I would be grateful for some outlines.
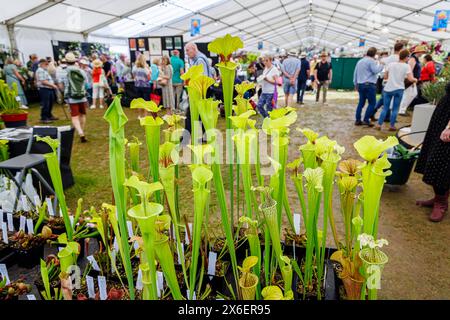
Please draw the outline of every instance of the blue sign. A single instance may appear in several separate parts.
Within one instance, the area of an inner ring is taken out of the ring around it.
[[[262,50],[263,48],[263,42],[261,41],[262,42],[258,42],[258,50]]]
[[[450,10],[437,10],[435,14],[434,22],[433,24],[432,31],[443,32],[447,32],[448,22],[450,18]]]
[[[201,20],[199,19],[192,19],[191,22],[191,36],[195,36],[200,34],[201,22]]]
[[[359,43],[359,47],[364,47],[366,42],[365,38],[360,38]]]

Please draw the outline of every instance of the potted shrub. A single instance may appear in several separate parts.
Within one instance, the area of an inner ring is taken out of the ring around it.
[[[388,159],[392,166],[391,169],[393,175],[386,177],[386,183],[390,185],[402,185],[406,184],[409,179],[411,173],[420,153],[420,150],[411,149],[411,150],[400,144],[393,148],[392,152],[388,155]]]
[[[21,109],[21,104],[20,99],[18,96],[18,91],[17,84],[13,83],[12,88],[11,88],[2,80],[0,80],[0,111],[1,117],[7,128],[12,128],[26,126],[27,122],[28,114],[27,112]]]

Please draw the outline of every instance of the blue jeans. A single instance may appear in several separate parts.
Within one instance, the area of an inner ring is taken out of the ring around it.
[[[368,106],[364,118],[363,122],[370,123],[370,118],[373,114],[376,103],[376,84],[368,83],[364,84],[358,84],[359,99],[359,103],[357,107],[356,114],[356,121],[361,121],[362,112],[367,100],[368,102]]]
[[[52,109],[54,101],[54,97],[55,93],[54,94],[54,89],[46,88],[39,88],[39,92],[41,103],[41,120],[48,120],[52,118],[53,117],[52,113]]]
[[[303,102],[305,90],[306,92],[306,85],[307,79],[298,79],[297,90],[297,102]]]
[[[390,119],[390,123],[391,127],[395,127],[396,120],[398,115],[400,105],[403,97],[404,91],[404,89],[401,89],[390,92],[384,92],[384,105],[383,110],[380,116],[378,123],[381,127],[390,109],[392,98],[393,100],[393,104]]]
[[[273,100],[274,94],[270,94],[264,93],[260,96],[258,103],[257,108],[260,114],[265,118],[269,117],[268,116],[268,112],[270,112],[273,110],[273,106],[272,102]],[[267,112],[266,110],[263,106],[267,106]]]

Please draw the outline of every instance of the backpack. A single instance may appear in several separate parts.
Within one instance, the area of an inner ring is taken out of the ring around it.
[[[69,70],[67,75],[68,79],[69,89],[69,98],[73,99],[78,100],[82,99],[86,97],[85,78],[81,70]]]

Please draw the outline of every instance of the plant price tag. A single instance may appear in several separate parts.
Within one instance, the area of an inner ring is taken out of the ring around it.
[[[29,294],[28,296],[27,294],[27,299],[30,300],[36,300],[36,298],[33,294]]]
[[[8,227],[8,231],[13,232],[14,230],[13,220],[13,216],[12,213],[7,213],[7,219]]]
[[[10,283],[10,281],[7,269],[5,264],[0,264],[0,274],[3,276],[1,277],[6,279],[6,285],[9,285]]]
[[[45,201],[47,202],[47,206],[48,212],[50,216],[54,217],[55,215],[53,208],[53,206],[52,202],[50,198],[46,198]]]
[[[63,217],[63,213],[61,207],[59,210],[59,216],[62,217]]]
[[[187,299],[190,300],[190,290],[188,289],[186,290],[187,294]],[[194,291],[192,300],[196,300],[196,294]]]
[[[215,276],[216,272],[216,271],[217,253],[215,252],[210,251],[209,253],[208,262],[208,272],[207,274],[211,276]]]
[[[87,258],[89,262],[95,271],[101,271],[99,266],[97,262],[93,256],[91,255],[92,256],[88,256]]]
[[[301,215],[299,214],[294,214],[294,223],[295,233],[298,235],[300,235],[301,225]]]
[[[127,226],[129,238],[133,237],[133,228],[132,221],[127,221]]]
[[[143,290],[142,274],[142,270],[140,269],[139,269],[137,278],[136,287],[137,290]]]
[[[4,221],[2,224],[2,238],[4,243],[7,244],[9,243],[8,238],[8,234],[7,225]]]
[[[116,237],[114,238],[113,247],[116,252],[119,252],[119,245]]]
[[[106,278],[103,276],[98,276],[98,283],[100,296],[100,300],[106,300],[107,298],[107,289]]]
[[[69,218],[70,222],[72,227],[74,227],[74,216],[70,215]]]
[[[26,217],[22,215],[21,214],[20,219],[19,231],[25,231],[26,219]]]
[[[95,294],[94,281],[93,277],[89,276],[86,276],[86,282],[88,290],[88,294],[89,298],[93,299],[95,298]]]
[[[27,197],[25,195],[21,195],[21,199],[23,211],[28,212],[32,209],[30,207],[29,205]]]
[[[34,227],[33,220],[30,218],[26,220],[27,224],[28,233],[29,235],[33,235],[34,233]]]
[[[39,196],[37,195],[35,195],[34,198],[34,205],[37,207],[41,207],[42,204]]]

